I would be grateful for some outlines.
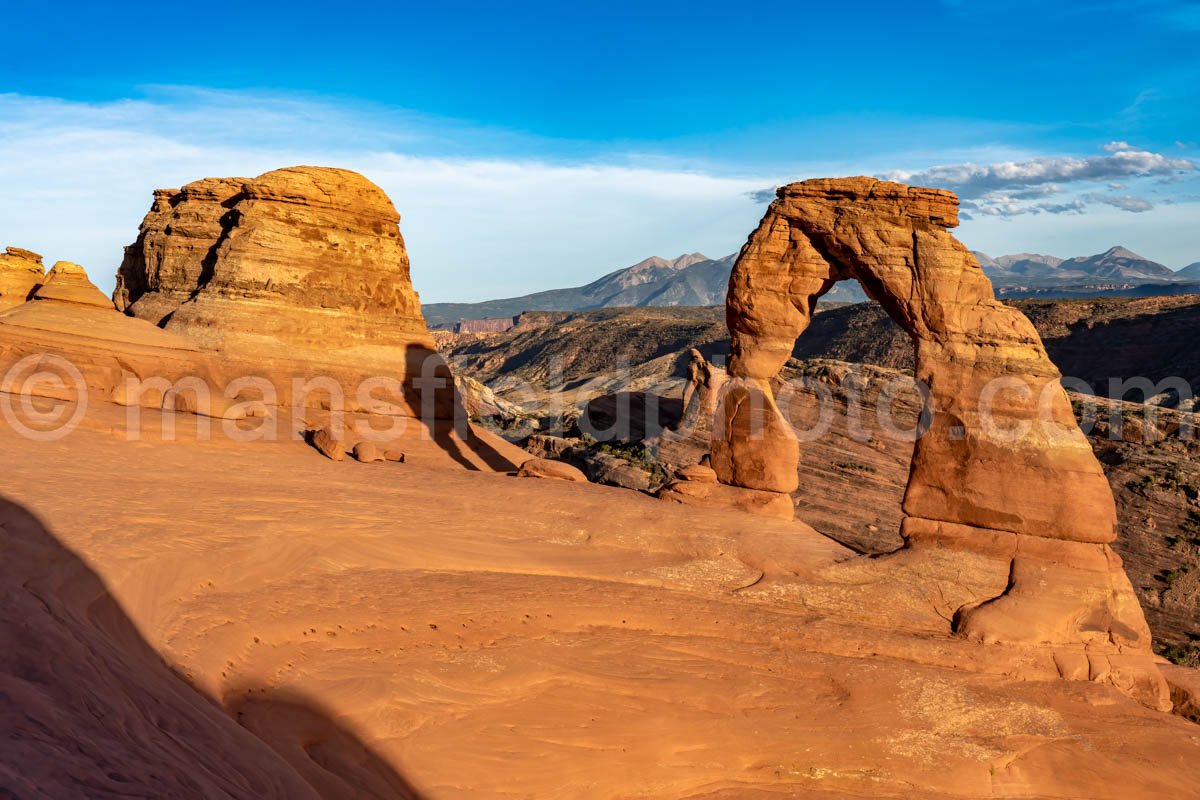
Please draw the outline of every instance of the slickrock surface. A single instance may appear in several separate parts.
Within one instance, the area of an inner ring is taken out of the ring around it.
[[[27,301],[37,287],[43,283],[44,273],[42,258],[39,254],[19,248],[7,247],[4,253],[0,255],[0,311]]]
[[[724,485],[789,494],[797,488],[798,448],[789,423],[778,410],[770,382],[784,367],[818,300],[839,280],[856,280],[914,340],[917,379],[930,388],[931,426],[916,444],[903,505],[903,532],[913,554],[932,558],[938,550],[975,551],[993,562],[980,572],[970,600],[949,611],[955,630],[983,641],[1088,646],[1082,666],[1060,664],[1064,678],[1082,673],[1115,684],[1153,707],[1169,707],[1167,687],[1150,660],[1150,633],[1120,559],[1109,545],[1116,533],[1116,511],[1112,493],[1033,325],[1017,310],[999,303],[974,256],[947,231],[957,225],[957,199],[952,193],[863,178],[809,180],[782,187],[733,268],[726,307],[732,353],[713,438],[712,465]]]
[[[362,176],[347,170],[317,167],[293,167],[271,171],[256,178],[207,178],[174,190],[159,190],[135,242],[126,249],[114,299],[125,312],[185,336],[278,381],[286,402],[291,377],[329,376],[343,385],[356,407],[368,408],[374,400],[356,400],[358,382],[371,377],[391,377],[406,383],[403,393],[374,393],[412,415],[426,398],[411,387],[413,378],[449,379],[449,371],[433,349],[410,278],[408,257],[398,225],[399,215],[383,191]],[[452,415],[452,388],[427,393],[442,417]]]
[[[466,470],[418,449],[403,470],[327,461],[302,442],[127,443],[109,433],[114,421],[89,415],[88,424],[65,441],[31,444],[0,428],[0,474],[4,474],[0,571],[7,646],[1,657],[5,751],[53,796],[161,793],[270,797],[349,797],[500,798],[1040,797],[1067,798],[1185,797],[1194,792],[1200,728],[1178,716],[1154,712],[1100,683],[1062,680],[1052,659],[1038,648],[984,645],[950,635],[941,616],[959,598],[938,596],[941,578],[976,568],[970,552],[912,561],[860,559],[799,524],[677,505],[613,488]],[[9,771],[0,780],[19,794],[29,779]],[[179,475],[205,475],[180,491]],[[113,501],[113,473],[127,490]]]
[[[158,328],[148,322],[119,314],[78,265],[58,262],[32,300],[0,313],[0,372],[7,380],[10,391],[25,391],[34,396],[75,400],[85,393],[90,401],[162,408],[166,389],[180,380],[191,378],[197,382],[177,385],[196,398],[195,386],[215,386],[213,362],[192,341]],[[39,372],[49,377],[37,379]]]

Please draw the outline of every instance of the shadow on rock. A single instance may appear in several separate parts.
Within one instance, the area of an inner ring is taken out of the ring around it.
[[[172,670],[142,636],[99,577],[30,511],[0,496],[0,661],[0,749],[0,795],[7,797],[103,798],[136,796],[269,798],[418,797],[384,761],[309,702],[255,698],[238,709],[253,723],[242,727]],[[304,740],[309,763],[302,763],[279,744],[281,733],[292,725]],[[253,735],[260,730],[275,732],[265,741]]]

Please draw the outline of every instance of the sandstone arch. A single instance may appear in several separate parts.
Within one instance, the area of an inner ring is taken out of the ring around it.
[[[903,533],[910,546],[952,547],[995,553],[1009,566],[1008,589],[1000,596],[956,611],[957,630],[984,641],[1087,645],[1089,653],[1149,654],[1149,630],[1118,558],[1108,545],[1116,533],[1115,504],[1104,473],[1074,418],[1069,400],[1032,324],[1021,313],[996,301],[990,283],[969,251],[948,232],[957,224],[957,198],[951,192],[862,178],[808,180],[783,187],[743,249],[730,277],[726,316],[731,336],[730,378],[714,423],[711,463],[722,483],[754,491],[795,492],[800,449],[776,406],[770,382],[790,356],[796,340],[808,326],[817,300],[839,280],[857,280],[912,338],[916,353],[916,377],[930,388],[931,429],[917,442],[903,504]],[[1095,671],[1086,659],[1062,672]],[[981,414],[981,402],[991,394],[991,415]]]

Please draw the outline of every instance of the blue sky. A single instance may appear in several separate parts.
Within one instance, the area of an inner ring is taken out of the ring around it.
[[[1093,253],[1119,243],[1175,268],[1200,260],[1200,3],[1135,1],[1058,3],[955,2],[827,4],[601,3],[315,4],[123,4],[115,11],[97,4],[3,7],[4,46],[0,50],[0,245],[18,245],[82,263],[105,288],[150,201],[150,190],[209,175],[250,175],[299,162],[357,168],[389,191],[401,213],[416,285],[426,301],[481,299],[579,283],[646,257],[700,250],[714,256],[735,252],[764,210],[763,190],[788,181],[826,175],[871,174],[950,188],[962,194],[965,214],[959,235],[970,247],[991,252],[1039,251],[1064,256]]]

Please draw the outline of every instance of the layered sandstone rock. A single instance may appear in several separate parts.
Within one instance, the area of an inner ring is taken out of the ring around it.
[[[344,169],[295,167],[272,171],[253,179],[210,178],[190,183],[178,191],[160,190],[119,270],[115,301],[126,313],[164,327],[276,379],[282,396],[288,400],[290,378],[330,377],[342,387],[351,408],[451,416],[454,405],[450,373],[433,349],[410,278],[408,257],[398,225],[399,215],[383,191],[362,176]],[[400,380],[403,391],[371,390],[356,398],[365,378]],[[424,376],[429,384],[424,392],[413,384]]]
[[[206,178],[189,184],[181,189],[161,189],[155,191],[153,204],[142,224],[137,241],[126,249],[125,258],[118,272],[114,302],[124,311],[137,302],[136,316],[159,324],[211,278],[212,255],[227,226],[231,208],[241,195],[245,178]]]
[[[115,305],[90,280],[83,267],[72,262],[58,261],[44,278],[44,285],[40,286],[34,295],[35,300],[48,300],[92,306],[112,311]]]
[[[345,460],[346,450],[346,445],[342,438],[329,427],[310,433],[310,441],[313,447],[331,460],[340,462]]]
[[[790,521],[794,518],[795,509],[791,498],[786,494],[770,491],[764,491],[723,484],[714,481],[696,480],[689,477],[669,483],[656,494],[661,499],[682,504],[734,510],[759,516]]]
[[[532,458],[523,463],[517,473],[519,477],[525,477],[561,480],[570,482],[587,483],[587,477],[581,470],[569,464],[559,461],[540,458]]]
[[[92,284],[81,266],[60,261],[51,271],[32,301],[0,313],[0,372],[5,378],[0,390],[68,401],[103,401],[154,408],[174,408],[177,402],[191,403],[191,409],[222,416],[231,404],[220,396],[222,386],[214,361],[192,341],[116,311],[111,301]],[[220,404],[215,412],[210,404]]]
[[[1164,689],[1149,663],[1149,632],[1118,557],[1108,546],[1115,533],[1115,507],[1107,481],[1073,415],[1068,398],[1032,324],[1020,312],[999,303],[973,255],[947,231],[957,224],[957,198],[948,192],[862,178],[809,180],[784,187],[743,249],[731,275],[726,307],[733,355],[714,426],[711,463],[723,484],[754,491],[789,492],[796,490],[799,452],[790,427],[776,406],[771,384],[811,320],[817,300],[840,280],[857,280],[912,338],[916,351],[916,378],[928,388],[929,431],[917,441],[903,505],[906,537],[944,544],[949,539],[994,553],[1009,587],[1000,595],[956,609],[957,630],[985,641],[1089,646],[1097,659],[1132,654],[1139,666],[1094,674],[1161,707]],[[1143,668],[1146,684],[1132,689],[1129,675]]]
[[[719,482],[716,472],[710,466],[697,464],[687,466],[677,470],[676,476],[681,480],[715,484]]]
[[[41,256],[28,250],[8,246],[0,257],[0,311],[27,302],[38,287],[44,282],[44,270]]]

